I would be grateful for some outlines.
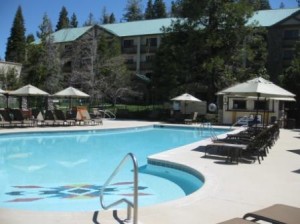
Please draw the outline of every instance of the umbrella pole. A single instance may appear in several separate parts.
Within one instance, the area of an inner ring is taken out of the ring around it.
[[[256,114],[256,118],[255,127],[257,128],[258,121],[257,123],[258,116],[258,113],[259,109],[258,108],[258,104],[260,96],[260,93],[258,93],[257,96],[257,101]]]
[[[9,106],[9,95],[8,94],[4,94],[6,98],[6,107],[8,110]]]

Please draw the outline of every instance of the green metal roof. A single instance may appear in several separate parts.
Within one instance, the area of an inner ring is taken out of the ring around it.
[[[51,34],[54,43],[69,42],[76,40],[78,38],[88,31],[93,26],[84,26],[86,27],[72,28],[65,28],[55,32]],[[37,44],[41,43],[39,39],[34,42]]]
[[[144,20],[131,22],[112,24],[100,25],[105,29],[114,34],[120,37],[133,36],[149,35],[156,34],[161,34],[162,32],[161,28],[164,26],[166,27],[170,26],[172,22],[176,18],[163,18],[165,19]],[[284,9],[266,10],[262,10],[255,12],[252,18],[250,18],[247,24],[251,24],[254,22],[258,23],[258,25],[266,27],[272,26],[278,23],[292,15],[297,12],[300,12],[300,8],[293,8],[291,9]]]
[[[247,24],[250,24],[254,22],[258,23],[258,25],[265,27],[273,26],[274,25],[278,23],[287,18],[298,11],[299,12],[300,12],[300,8],[294,8],[290,9],[280,9],[268,10],[264,10],[256,11],[252,17],[253,18],[250,18]]]
[[[173,20],[177,20],[174,18],[164,18],[162,19],[145,20],[137,21],[120,23],[99,25],[99,27],[104,29],[113,34],[120,37],[133,36],[154,35],[163,33],[161,28],[170,26]],[[250,18],[247,24],[249,25],[253,23],[256,23],[261,26],[266,27],[272,26],[282,21],[297,12],[300,12],[300,8],[295,8],[291,9],[284,9],[266,10],[262,10],[255,12],[252,18]],[[53,41],[56,43],[73,41],[77,39],[94,26],[85,26],[87,27],[71,28],[63,29],[53,33],[52,36],[54,39]],[[37,44],[41,41],[37,40],[34,42]]]
[[[164,19],[143,20],[123,23],[109,24],[101,25],[103,28],[115,34],[120,37],[131,36],[151,35],[156,34],[161,34],[162,32],[161,28],[164,26],[167,27],[171,25],[172,20],[174,20],[174,18],[162,18]]]

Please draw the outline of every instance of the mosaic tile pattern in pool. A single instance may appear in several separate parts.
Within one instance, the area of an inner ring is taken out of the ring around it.
[[[99,197],[102,186],[89,184],[74,184],[72,185],[56,186],[51,187],[43,186],[30,185],[16,186],[11,187],[12,191],[6,192],[10,199],[9,199],[4,202],[10,203],[31,202],[39,200],[44,200],[48,198],[54,198],[63,200],[68,199],[76,200],[83,199],[89,199]],[[129,197],[133,195],[133,182],[119,182],[110,185],[104,189],[104,195],[110,196]],[[147,192],[148,187],[143,186],[139,186],[139,196],[143,196],[152,195],[152,193]]]

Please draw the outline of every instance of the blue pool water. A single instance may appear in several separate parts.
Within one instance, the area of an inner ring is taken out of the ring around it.
[[[210,137],[209,131],[201,132],[197,129],[193,128],[150,126],[149,127],[112,130],[32,133],[4,134],[0,135],[0,207],[36,210],[62,210],[67,211],[82,210],[99,210],[99,192],[103,184],[126,154],[131,151],[137,158],[139,165],[139,204],[143,206],[176,199],[191,193],[200,188],[203,183],[200,178],[180,170],[147,164],[147,156],[204,139]],[[114,179],[105,191],[104,203],[109,203],[122,197],[132,197],[132,167],[129,162]],[[215,129],[216,135],[228,131],[223,129]]]

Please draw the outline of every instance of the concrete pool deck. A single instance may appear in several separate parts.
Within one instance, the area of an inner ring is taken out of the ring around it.
[[[151,224],[155,223],[168,224],[180,224],[184,223],[191,224],[213,224],[236,217],[242,217],[245,213],[263,208],[276,203],[281,203],[293,206],[300,207],[300,130],[293,130],[281,129],[280,137],[260,165],[258,162],[250,163],[229,164],[219,157],[212,157],[204,158],[203,147],[211,140],[206,140],[191,144],[169,151],[151,156],[151,158],[162,161],[166,161],[190,167],[196,171],[202,173],[205,179],[205,184],[201,189],[186,197],[176,200],[152,206],[139,208],[139,223],[144,224]],[[0,208],[0,223],[3,224],[52,224],[56,223],[61,224],[118,223],[112,217],[112,211],[100,211],[98,215],[92,211],[90,212],[44,212],[24,211],[4,208]],[[43,130],[67,130],[115,128],[141,126],[155,124],[151,122],[127,121],[117,121],[104,120],[104,125],[95,127],[76,127],[40,128]],[[39,131],[39,128],[25,128],[20,129],[0,129],[0,133],[20,131]]]

